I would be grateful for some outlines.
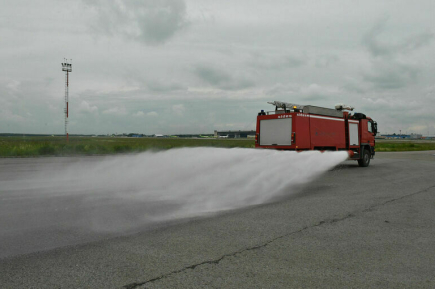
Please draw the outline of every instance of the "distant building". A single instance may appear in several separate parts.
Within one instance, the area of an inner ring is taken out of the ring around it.
[[[421,139],[424,137],[420,134],[415,134],[413,133],[409,135],[405,134],[389,134],[383,135],[380,137],[387,139]]]
[[[385,135],[381,135],[387,139],[410,139],[411,137],[410,135],[398,134],[389,134]]]
[[[219,131],[215,130],[214,132],[214,136],[217,138],[242,138],[255,137],[256,131],[252,130],[248,131],[241,131],[243,130],[234,131],[228,130],[230,131]]]

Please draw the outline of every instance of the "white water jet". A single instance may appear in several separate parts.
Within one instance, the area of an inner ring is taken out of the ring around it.
[[[154,222],[189,217],[265,203],[279,196],[294,193],[294,188],[308,182],[347,159],[347,152],[328,152],[322,153],[315,151],[301,152],[235,148],[231,149],[217,148],[182,148],[156,152],[147,152],[131,155],[114,156],[92,159],[83,159],[66,166],[56,171],[42,171],[22,181],[18,187],[14,184],[14,188],[41,197],[77,196],[81,198],[85,213],[79,225],[95,231],[119,231],[133,229]]]

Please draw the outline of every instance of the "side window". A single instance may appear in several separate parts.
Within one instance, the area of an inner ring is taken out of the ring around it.
[[[368,122],[368,132],[373,133],[372,126],[372,122]]]

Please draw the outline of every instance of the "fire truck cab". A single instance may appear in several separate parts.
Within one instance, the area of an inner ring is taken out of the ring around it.
[[[266,112],[262,110],[258,113],[257,120],[255,143],[256,148],[303,151],[305,150],[336,151],[344,150],[348,152],[349,159],[357,160],[359,165],[363,167],[369,166],[371,160],[375,154],[375,136],[377,132],[377,123],[369,117],[361,113],[352,113],[353,107],[341,104],[336,105],[335,109],[326,108],[308,105],[300,105],[277,101],[267,103],[269,103],[275,106],[275,110]]]

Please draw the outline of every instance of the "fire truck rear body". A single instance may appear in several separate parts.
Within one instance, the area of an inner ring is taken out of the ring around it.
[[[348,151],[350,159],[359,160],[360,166],[368,166],[370,159],[375,155],[375,136],[377,128],[376,122],[362,114],[358,113],[352,114],[346,111],[335,109],[323,108],[309,105],[303,106],[293,105],[290,109],[284,106],[283,110],[277,105],[274,112],[260,112],[257,117],[256,142],[256,147],[270,149],[303,151],[304,150],[344,150]],[[365,151],[369,153],[365,157]],[[273,102],[272,104],[278,103],[283,104],[279,102]]]

